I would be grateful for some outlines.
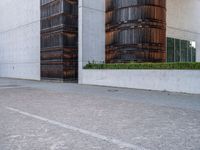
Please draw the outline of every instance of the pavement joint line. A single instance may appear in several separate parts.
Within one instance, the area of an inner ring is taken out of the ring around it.
[[[36,115],[27,112],[21,111],[21,110],[10,107],[4,107],[8,110],[18,113],[22,115],[36,119],[41,121],[46,122],[53,125],[67,129],[75,132],[79,132],[79,133],[87,135],[92,137],[98,139],[111,143],[117,145],[121,148],[131,148],[133,150],[151,150],[140,146],[135,145],[125,142],[121,141],[121,140],[109,137],[93,132],[79,128],[69,125],[65,124],[46,118]]]

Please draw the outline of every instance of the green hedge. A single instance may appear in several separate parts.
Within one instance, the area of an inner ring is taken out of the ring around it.
[[[86,69],[159,69],[164,70],[168,69],[173,70],[173,69],[180,70],[200,70],[200,63],[128,63],[112,64],[99,64],[89,63],[83,68]]]

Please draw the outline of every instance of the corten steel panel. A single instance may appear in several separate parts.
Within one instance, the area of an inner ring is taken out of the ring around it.
[[[106,0],[106,63],[127,62],[133,61],[140,62],[164,62],[166,53],[166,0]]]
[[[73,81],[77,80],[78,74],[78,0],[41,0],[41,75],[43,79],[57,79],[65,81]]]

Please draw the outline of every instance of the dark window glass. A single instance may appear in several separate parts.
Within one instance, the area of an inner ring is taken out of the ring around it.
[[[172,38],[167,38],[167,62],[174,62],[174,39]]]
[[[188,62],[192,62],[192,42],[188,42],[188,52],[187,50],[188,54]]]
[[[192,60],[190,61],[195,62],[196,62],[196,44],[193,40],[191,43],[191,56],[192,54],[191,58]]]
[[[171,38],[167,38],[167,62],[196,62],[196,43],[194,41],[190,41],[177,39]]]
[[[196,62],[196,49],[194,47],[192,50],[192,62]]]
[[[188,42],[189,41],[183,40],[181,42],[181,62],[187,62],[187,48]]]
[[[180,62],[180,50],[181,40],[177,39],[175,39],[175,62]]]

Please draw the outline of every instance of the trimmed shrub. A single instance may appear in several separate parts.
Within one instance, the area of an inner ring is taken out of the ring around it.
[[[200,70],[200,63],[128,63],[110,64],[101,64],[89,63],[83,68],[86,69],[146,69],[167,70],[196,70]]]

